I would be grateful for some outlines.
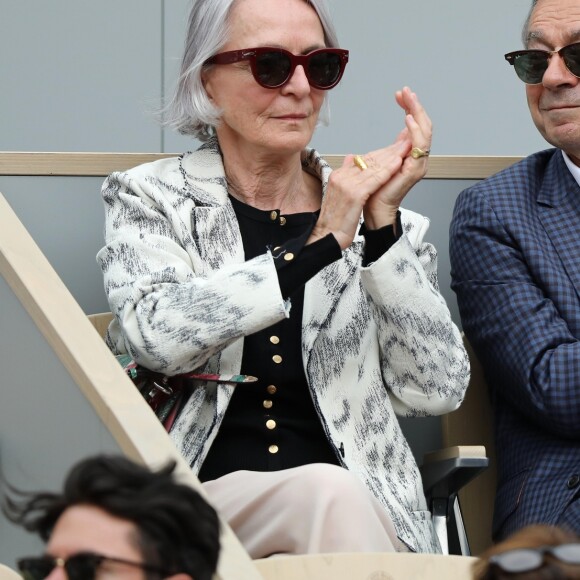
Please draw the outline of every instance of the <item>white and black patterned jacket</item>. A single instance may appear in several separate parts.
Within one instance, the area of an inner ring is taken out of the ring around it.
[[[460,335],[437,288],[435,249],[422,241],[429,224],[424,216],[401,209],[404,235],[378,260],[368,267],[361,267],[364,238],[358,235],[341,259],[324,268],[305,285],[302,349],[306,375],[315,405],[331,444],[344,450],[343,465],[357,475],[389,510],[400,538],[414,551],[431,552],[438,550],[416,463],[395,415],[415,416],[443,414],[454,410],[461,403],[469,378],[469,365]],[[96,256],[104,274],[106,293],[115,318],[108,332],[108,343],[115,353],[129,352],[139,364],[172,375],[193,370],[236,374],[240,371],[244,336],[274,324],[290,314],[291,304],[283,299],[271,253],[246,261],[235,214],[228,197],[222,160],[216,142],[211,140],[194,153],[150,163],[109,176],[102,189],[106,208],[106,245]],[[234,387],[212,383],[196,389],[171,431],[171,438],[197,473],[218,430]],[[314,150],[303,152],[303,167],[320,177],[325,189],[331,169]]]

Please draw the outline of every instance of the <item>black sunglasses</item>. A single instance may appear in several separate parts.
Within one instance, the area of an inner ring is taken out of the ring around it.
[[[513,549],[500,554],[493,555],[489,560],[490,564],[497,566],[507,573],[521,573],[538,569],[543,565],[547,553],[557,560],[563,563],[575,565],[580,565],[580,543],[569,543],[560,545],[531,548]]]
[[[328,90],[337,85],[341,78],[348,61],[349,51],[344,49],[326,48],[315,50],[305,55],[295,55],[281,48],[261,47],[219,53],[205,61],[204,65],[221,64],[230,64],[246,60],[250,61],[251,71],[256,81],[263,87],[274,89],[282,86],[289,81],[298,65],[303,66],[308,82],[312,87],[323,90]]]
[[[551,58],[554,54],[558,54],[563,60],[565,65],[569,72],[575,76],[580,78],[580,43],[573,43],[562,48],[556,51],[550,51],[537,49],[516,51],[505,54],[505,58],[515,69],[517,75],[525,84],[540,84],[547,69]]]
[[[57,558],[46,555],[38,557],[30,557],[22,558],[17,561],[17,566],[24,580],[43,580],[49,576],[55,567],[64,567],[68,580],[95,580],[98,567],[105,562],[109,562],[138,567],[146,571],[157,573],[162,577],[166,577],[174,574],[160,568],[146,564],[102,555],[88,552],[81,552],[73,555],[67,559]]]

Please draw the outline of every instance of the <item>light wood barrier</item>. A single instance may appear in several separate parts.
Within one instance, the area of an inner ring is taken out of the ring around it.
[[[22,580],[20,574],[8,567],[0,564],[0,580]]]
[[[0,157],[0,175],[13,176],[105,176],[114,171],[127,169],[143,163],[162,158],[173,157],[176,153],[125,153],[67,152],[1,152]],[[481,179],[489,176],[522,159],[522,157],[510,156],[447,156],[431,155],[429,163],[427,179]],[[341,166],[344,155],[323,155],[330,165],[335,168]]]
[[[309,579],[324,580],[469,580],[472,576],[471,569],[477,558],[462,556],[445,556],[422,554],[396,553],[351,553],[347,554],[331,554],[296,556],[284,556],[254,561],[262,574],[269,580],[305,580]]]

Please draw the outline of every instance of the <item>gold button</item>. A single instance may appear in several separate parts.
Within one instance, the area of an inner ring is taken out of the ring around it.
[[[284,260],[286,261],[290,261],[294,259],[294,254],[290,252],[289,252],[284,255]]]
[[[270,219],[273,221],[277,219],[278,215],[277,211],[273,210],[270,214]]]
[[[268,449],[271,454],[276,454],[279,450],[278,446],[276,445],[270,445]]]
[[[263,403],[263,407],[267,409],[268,409],[272,408],[273,404],[274,403],[270,400],[264,400]]]
[[[282,361],[283,360],[281,356],[279,355],[274,355],[272,358],[272,359],[276,364],[280,364]]]
[[[282,226],[286,224],[286,218],[282,216],[281,215],[279,222],[280,220],[280,225]]]
[[[274,420],[271,419],[266,422],[266,427],[270,430],[271,430],[275,429],[277,425],[275,420]]]
[[[279,344],[280,340],[277,336],[274,335],[270,337],[270,342],[273,344]]]
[[[276,393],[277,391],[277,387],[273,385],[269,385],[267,388],[267,392],[272,395]]]

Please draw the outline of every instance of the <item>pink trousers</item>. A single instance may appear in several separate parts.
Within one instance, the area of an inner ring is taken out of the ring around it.
[[[295,468],[271,472],[237,471],[203,484],[213,505],[228,523],[253,559],[279,554],[294,554],[348,552],[377,552],[408,551],[397,537],[391,518],[385,509],[355,475],[343,468],[328,464],[311,464]]]

